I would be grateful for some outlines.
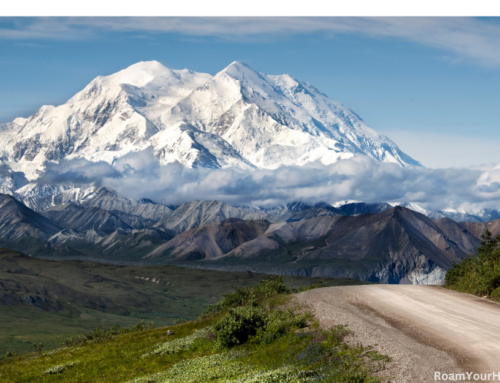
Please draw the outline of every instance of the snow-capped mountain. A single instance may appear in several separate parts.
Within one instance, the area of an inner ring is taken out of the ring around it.
[[[428,216],[433,219],[445,218],[449,218],[457,222],[488,222],[494,220],[500,219],[500,211],[493,209],[484,209],[465,211],[467,210],[460,210],[448,209],[446,210],[438,210],[429,212]]]
[[[393,206],[400,206],[428,216],[430,212],[425,209],[419,205],[413,202],[404,202],[402,203],[396,202],[394,203],[389,203]]]
[[[105,161],[111,164],[117,159],[131,152],[152,149],[161,165],[177,161],[188,167],[207,167],[214,168],[236,166],[241,167],[276,168],[283,165],[302,165],[315,160],[327,164],[356,155],[366,155],[378,161],[393,162],[404,166],[420,164],[405,154],[389,139],[373,130],[348,108],[330,99],[310,84],[295,79],[288,75],[275,76],[258,73],[245,64],[236,61],[214,76],[187,70],[170,70],[157,61],[138,63],[110,76],[98,77],[63,105],[57,106],[43,106],[28,119],[19,118],[10,123],[0,125],[0,158],[16,172],[24,172],[29,180],[36,179],[48,161],[56,162],[62,159],[83,158],[90,161]]]
[[[448,218],[456,222],[482,222],[482,223],[500,219],[500,211],[493,209],[459,210],[454,209],[436,210],[428,210],[413,202],[389,202],[367,203],[356,201],[340,201],[332,205],[336,207],[346,215],[356,215],[368,213],[375,214],[388,210],[393,207],[397,206],[404,207],[413,211],[424,215],[430,218],[435,219]]]

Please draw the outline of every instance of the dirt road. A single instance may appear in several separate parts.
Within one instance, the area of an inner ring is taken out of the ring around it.
[[[308,291],[298,295],[299,301],[310,305],[323,326],[347,324],[356,333],[351,342],[374,346],[382,353],[391,357],[392,361],[381,375],[393,382],[417,383],[422,382],[435,382],[435,371],[444,374],[470,372],[488,374],[500,371],[500,305],[481,298],[455,292],[435,286],[391,285],[367,285],[361,286],[332,287]],[[470,380],[451,379],[447,381],[475,381],[472,375]],[[490,376],[490,380],[479,379],[479,381],[499,381]]]

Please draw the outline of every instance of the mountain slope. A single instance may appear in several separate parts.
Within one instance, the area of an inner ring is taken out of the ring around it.
[[[348,276],[365,280],[387,283],[442,283],[446,269],[476,249],[479,244],[478,238],[450,219],[434,221],[424,215],[402,207],[395,207],[378,214],[365,214],[354,216],[325,216],[307,220],[272,224],[260,236],[252,232],[243,243],[222,248],[210,233],[224,226],[226,232],[242,230],[242,221],[248,226],[248,221],[230,220],[187,231],[148,254],[142,259],[168,262],[174,260],[191,261],[202,260],[191,264],[201,267],[237,270],[267,270],[275,273],[322,276]]]
[[[41,214],[63,227],[75,230],[82,231],[93,230],[99,233],[109,234],[117,229],[130,230],[134,229],[123,221],[120,218],[108,211],[97,207],[85,207],[72,203],[63,205],[59,205],[46,210]]]
[[[351,110],[331,99],[309,84],[295,79],[288,75],[274,76],[259,73],[242,63],[236,61],[214,76],[185,70],[171,70],[155,61],[138,63],[110,76],[98,77],[64,104],[59,106],[43,106],[33,115],[26,119],[17,119],[12,123],[2,125],[0,157],[14,170],[24,172],[29,180],[36,179],[48,161],[78,158],[111,163],[128,153],[152,149],[161,164],[179,162],[188,167],[255,167],[272,169],[285,165],[302,165],[315,160],[327,164],[356,155],[366,155],[377,161],[398,163],[403,166],[420,164],[401,152],[392,141],[370,128]]]
[[[31,255],[42,256],[84,256],[79,251],[60,244],[48,242],[48,239],[62,230],[60,226],[38,213],[30,209],[9,195],[0,194],[0,246],[2,247],[24,252]]]
[[[309,84],[296,80],[288,75],[272,76],[259,73],[241,62],[234,62],[203,85],[196,89],[187,97],[163,114],[161,119],[164,125],[169,125],[182,120],[186,120],[199,129],[219,135],[234,147],[246,159],[259,168],[275,168],[283,165],[302,164],[319,160],[326,164],[335,162],[339,159],[351,157],[355,154],[365,154],[378,161],[395,162],[404,165],[420,165],[402,153],[393,142],[371,129],[354,113],[339,103],[331,100]]]
[[[215,258],[227,253],[246,242],[259,237],[264,234],[269,226],[269,222],[265,221],[248,221],[232,218],[226,220],[186,231],[165,244],[157,248],[142,259],[152,260],[159,256],[163,256],[168,253],[170,259],[181,259],[190,260]]]
[[[337,208],[346,215],[353,215],[351,216],[368,213],[372,214],[376,214],[392,208],[391,204],[385,203],[371,203],[355,202],[353,203],[348,203],[340,206]]]
[[[234,207],[226,204],[220,201],[198,201],[198,200],[183,204],[176,209],[167,217],[153,226],[153,227],[171,229],[178,233],[194,228],[225,220],[229,218],[237,218],[247,220],[259,220],[266,219],[269,215],[264,211],[248,207]]]
[[[314,218],[320,216],[329,216],[344,215],[341,211],[328,204],[320,203],[312,206],[301,203],[294,203],[271,209],[262,209],[245,206],[234,207],[220,201],[199,201],[198,200],[183,204],[177,208],[169,215],[154,225],[154,227],[168,229],[181,233],[187,230],[232,218],[236,218],[246,220],[266,220],[270,222],[291,222]]]
[[[94,242],[93,246],[88,247],[88,251],[93,253],[98,257],[103,257],[107,259],[124,260],[130,260],[137,261],[147,254],[161,246],[176,236],[176,232],[166,229],[147,228],[147,229],[128,231],[116,230],[107,236],[99,240]]]
[[[62,228],[50,220],[28,208],[10,195],[0,194],[0,238],[8,240],[14,240],[25,236],[40,239],[47,239],[62,229]]]
[[[498,219],[500,218],[500,214],[497,210],[491,209],[482,209],[480,210],[467,212],[469,211],[446,210],[440,211],[442,210],[432,211],[427,215],[431,218],[437,219],[446,217],[452,219],[457,222],[487,222]]]
[[[464,222],[459,224],[448,218],[434,220],[412,210],[397,206],[377,214],[340,215],[341,211],[327,204],[308,205],[301,203],[294,203],[282,208],[269,210],[246,207],[233,207],[218,201],[195,201],[180,206],[153,227],[135,229],[113,212],[91,205],[94,199],[104,206],[124,208],[137,204],[156,206],[153,202],[122,200],[108,189],[96,189],[97,193],[83,193],[89,197],[74,203],[53,206],[40,214],[30,209],[9,195],[0,195],[0,245],[44,257],[92,257],[116,261],[167,262],[188,262],[191,266],[260,271],[284,274],[348,277],[388,283],[439,283],[448,267],[477,249],[481,235],[487,227],[496,235],[500,230],[499,220],[486,223]]]
[[[173,210],[173,208],[165,205],[157,204],[150,200],[146,200],[136,201],[121,197],[114,192],[104,187],[82,186],[54,186],[31,183],[16,191],[15,196],[27,206],[36,211],[41,212],[45,211],[54,207],[72,203],[87,207],[95,207],[105,210],[110,211],[135,229],[143,229],[153,222],[154,223],[163,219],[169,215]]]

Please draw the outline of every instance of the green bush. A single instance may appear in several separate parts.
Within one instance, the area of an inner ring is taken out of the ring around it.
[[[289,294],[296,292],[296,290],[290,288],[286,285],[282,276],[269,276],[268,278],[262,281],[257,287],[257,291],[262,294],[266,298],[276,295]]]
[[[69,347],[73,347],[84,344],[88,341],[87,340],[86,336],[82,335],[77,335],[70,337],[63,340],[62,345],[63,346]]]
[[[307,326],[307,316],[299,313],[294,313],[293,310],[275,310],[269,312],[267,316],[267,321],[265,327],[259,329],[255,337],[255,341],[264,344],[270,344],[280,337],[290,332],[294,332]]]
[[[481,247],[479,247],[476,253],[472,254],[458,263],[454,263],[447,273],[445,279],[445,285],[443,286],[459,291],[484,296],[489,296],[496,299],[500,298],[500,235],[493,239],[490,230],[486,230],[485,234],[482,235]]]
[[[285,283],[283,276],[268,276],[267,278],[261,281],[258,285],[245,288],[238,288],[235,291],[224,296],[221,302],[217,304],[208,306],[207,310],[200,317],[208,317],[232,308],[244,306],[256,306],[261,303],[266,299],[274,296],[283,295],[287,295],[323,286],[324,282],[323,281],[307,286],[302,286],[299,290],[288,287]]]
[[[263,328],[267,325],[268,318],[267,314],[262,309],[250,306],[251,307],[242,307],[229,310],[229,313],[219,320],[215,326],[214,331],[218,344],[223,347],[232,347],[241,344],[246,343],[251,336],[255,336],[258,330]]]
[[[40,343],[34,343],[33,346],[34,347],[36,352],[40,353],[42,352],[44,348],[44,344]]]
[[[2,359],[7,359],[17,356],[17,353],[13,352],[6,352],[4,356],[1,359],[0,357],[0,361]]]
[[[214,328],[214,333],[220,347],[231,347],[246,343],[250,338],[255,337],[256,342],[269,343],[291,330],[305,327],[307,319],[304,315],[296,314],[291,310],[271,309],[274,297],[279,298],[299,291],[286,286],[283,276],[269,276],[256,286],[238,289],[232,293],[226,295],[220,303],[212,306],[205,312],[206,316],[229,310],[227,314],[218,321]],[[300,292],[323,286],[323,282],[321,281],[315,284],[301,288]],[[278,298],[278,307],[283,303]]]
[[[317,282],[317,283],[306,286],[300,286],[297,292],[302,292],[314,289],[319,288],[325,287],[326,283],[322,280],[321,280]]]

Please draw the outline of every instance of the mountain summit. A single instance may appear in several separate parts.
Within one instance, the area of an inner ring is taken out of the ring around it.
[[[155,61],[137,63],[112,75],[96,78],[62,106],[43,106],[33,115],[26,119],[20,118],[11,123],[0,125],[0,157],[13,171],[25,173],[29,180],[35,179],[48,161],[81,158],[91,161],[105,161],[109,163],[131,152],[151,149],[161,164],[179,162],[188,167],[202,167],[217,168],[230,166],[273,169],[285,165],[302,165],[315,161],[329,164],[358,155],[366,155],[378,161],[398,163],[403,166],[421,166],[418,162],[406,155],[389,139],[373,130],[352,111],[338,102],[332,100],[311,85],[287,75],[268,75],[257,72],[244,63],[234,62],[214,76],[187,70],[172,70]]]

